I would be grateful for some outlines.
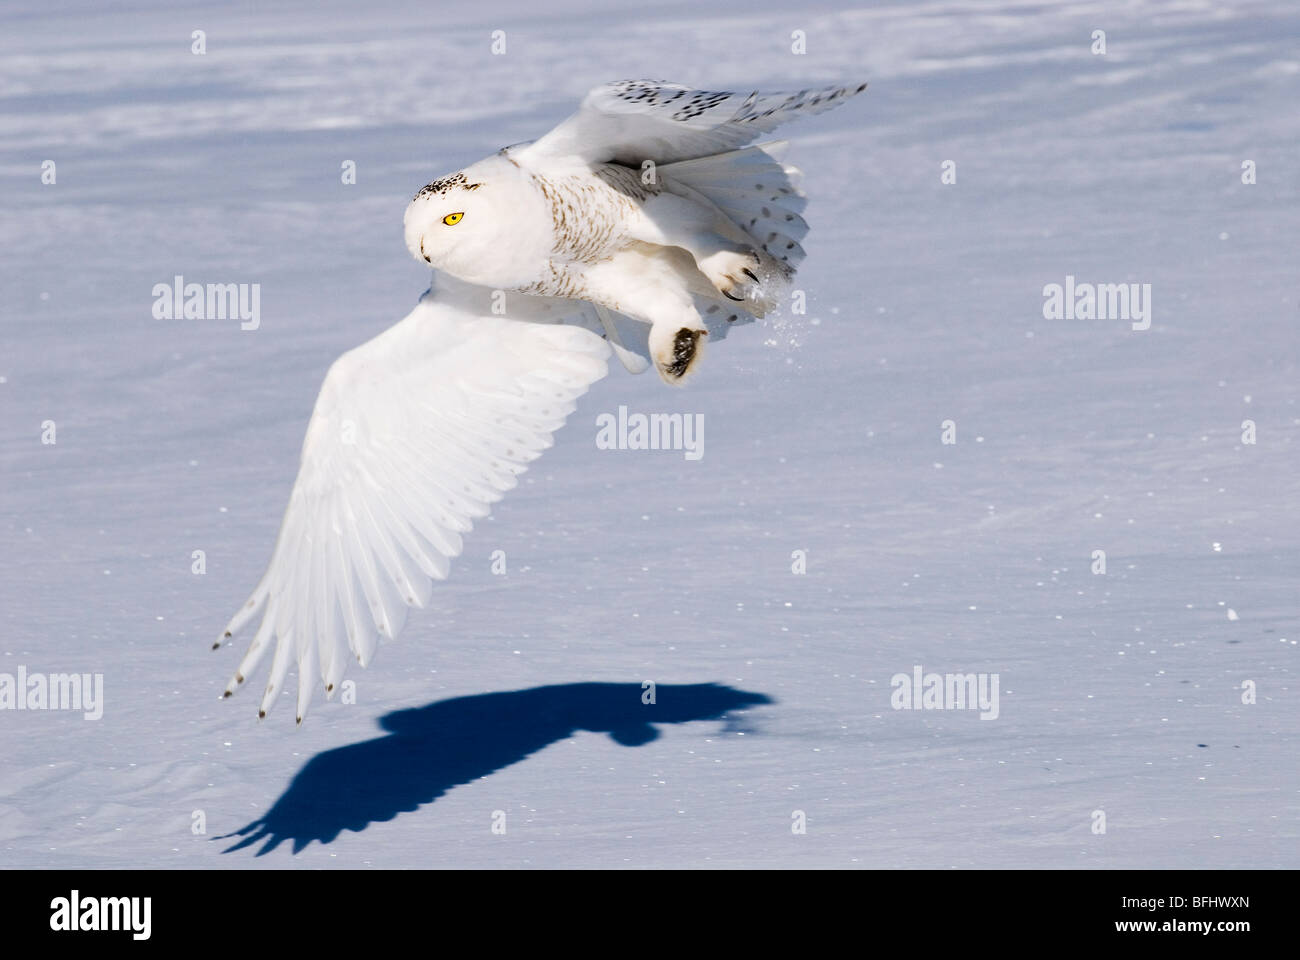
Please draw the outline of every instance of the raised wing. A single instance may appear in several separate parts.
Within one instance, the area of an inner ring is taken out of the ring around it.
[[[224,694],[228,697],[275,650],[258,716],[265,716],[280,691],[291,663],[298,665],[297,717],[301,723],[318,676],[332,696],[351,658],[367,665],[380,637],[391,638],[402,628],[408,606],[424,607],[435,580],[447,577],[450,559],[462,551],[462,538],[544,450],[588,386],[606,375],[610,346],[590,329],[589,304],[512,295],[507,316],[492,315],[489,292],[450,282],[427,294],[405,320],[336,360],[325,378],[303,444],[300,468],[266,574],[215,646],[261,615],[261,624]],[[577,310],[581,325],[567,324]]]
[[[767,94],[696,91],[678,84],[646,80],[623,80],[596,87],[585,97],[578,112],[534,143],[511,149],[511,156],[524,163],[552,158],[573,157],[588,163],[616,162],[638,167],[646,160],[664,164],[733,150],[789,120],[829,110],[865,89],[867,84]]]

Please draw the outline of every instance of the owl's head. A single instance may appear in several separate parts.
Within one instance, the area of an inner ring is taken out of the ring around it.
[[[407,207],[404,219],[406,243],[414,258],[469,282],[512,289],[518,283],[514,275],[523,259],[534,262],[538,256],[529,248],[544,241],[543,231],[537,229],[540,218],[549,226],[549,218],[541,218],[536,190],[510,159],[497,155],[423,186]]]

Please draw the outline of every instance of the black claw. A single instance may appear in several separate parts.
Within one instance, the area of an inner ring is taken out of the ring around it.
[[[756,282],[760,282],[758,277],[748,268],[743,268],[742,272]]]
[[[728,291],[722,291],[724,296],[733,301],[739,302],[743,302],[744,298],[740,297],[732,296]]]

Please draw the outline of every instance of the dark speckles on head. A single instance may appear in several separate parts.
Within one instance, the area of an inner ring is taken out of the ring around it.
[[[454,189],[461,189],[470,191],[475,190],[482,186],[482,183],[469,183],[463,171],[427,184],[418,191],[414,199],[418,200],[427,195],[435,193],[444,197]]]

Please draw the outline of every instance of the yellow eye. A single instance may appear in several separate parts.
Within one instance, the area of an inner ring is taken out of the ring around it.
[[[442,222],[446,225],[450,226],[455,225],[460,222],[464,215],[464,212],[456,212],[448,215],[443,218]]]

